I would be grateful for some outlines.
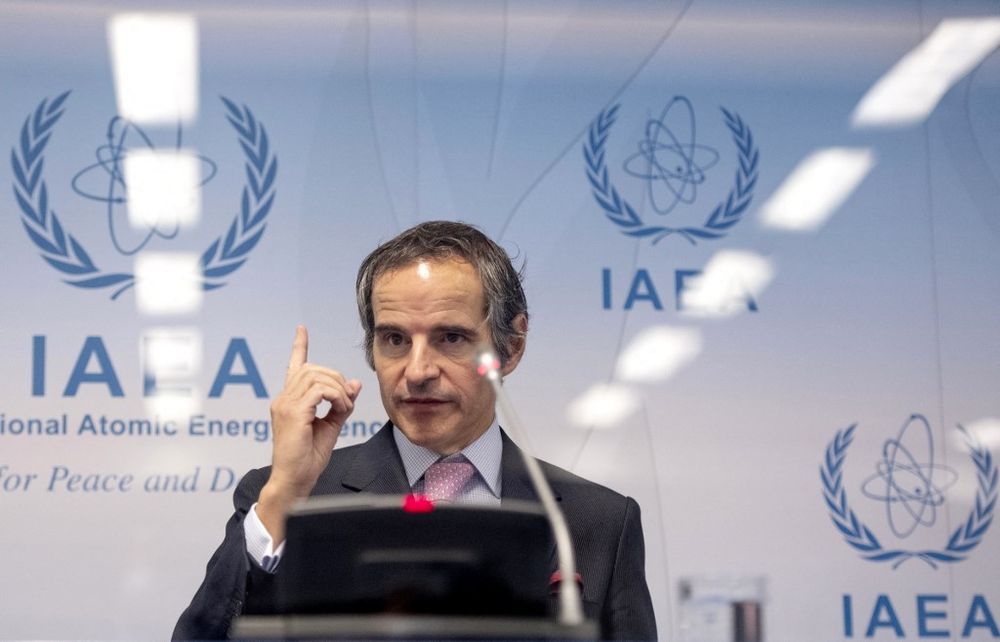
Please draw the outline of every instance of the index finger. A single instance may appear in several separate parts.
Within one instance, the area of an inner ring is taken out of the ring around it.
[[[286,383],[292,374],[300,368],[307,362],[308,350],[308,333],[305,325],[297,325],[295,336],[293,343],[286,376]]]

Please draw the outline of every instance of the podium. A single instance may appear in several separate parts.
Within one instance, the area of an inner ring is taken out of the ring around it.
[[[287,521],[285,550],[277,577],[277,602],[274,614],[242,616],[235,621],[230,636],[242,639],[413,639],[596,640],[599,634],[595,622],[566,626],[556,618],[552,570],[556,554],[549,523],[540,505],[528,502],[507,501],[500,505],[435,505],[422,498],[360,495],[313,498],[293,509]]]
[[[594,641],[599,638],[597,626],[593,621],[574,626],[560,624],[551,618],[518,618],[455,616],[414,616],[383,614],[372,615],[246,616],[236,619],[230,636],[235,639],[260,640],[322,639],[345,640],[564,640]]]

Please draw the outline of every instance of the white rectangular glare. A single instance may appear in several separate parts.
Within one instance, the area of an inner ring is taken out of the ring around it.
[[[690,286],[681,291],[681,307],[686,315],[698,317],[731,317],[747,309],[749,301],[756,300],[773,279],[774,270],[769,260],[753,252],[733,250],[722,250],[713,255],[700,275],[690,280]]]
[[[184,14],[130,13],[111,16],[108,25],[109,40],[119,115],[137,124],[162,124],[194,121],[198,107],[198,43],[197,24],[193,16]]]
[[[570,403],[566,411],[568,420],[576,427],[606,429],[621,423],[639,408],[640,400],[638,394],[626,386],[614,383],[600,383],[592,386],[585,392]]]
[[[163,328],[149,328],[143,331],[140,347],[140,354],[144,372],[144,378],[152,378],[157,389],[180,387],[187,390],[200,373],[202,350],[200,332],[194,328],[167,327]],[[144,389],[144,395],[150,391]]]
[[[891,126],[903,126],[915,124],[927,118],[950,88],[990,54],[1000,43],[1000,18],[992,17],[949,19],[943,20],[928,37],[906,55],[871,87],[856,107],[852,116],[852,125],[856,127]]]
[[[699,329],[661,325],[647,328],[634,337],[617,359],[615,376],[618,381],[651,383],[666,380],[672,376],[681,368],[695,359],[702,351],[702,338]]]
[[[164,391],[143,400],[147,418],[156,419],[162,427],[167,421],[179,425],[182,431],[184,425],[190,421],[191,416],[199,413],[201,409],[200,399],[194,395],[173,391]]]
[[[152,315],[166,315],[185,314],[195,312],[200,308],[203,296],[202,275],[199,257],[197,253],[155,253],[145,252],[138,255],[135,263],[136,295],[137,306],[141,313]]]
[[[820,228],[841,205],[873,168],[875,161],[875,154],[869,148],[828,148],[814,152],[798,165],[762,207],[761,221],[764,226],[782,230],[811,232]]]
[[[140,339],[140,356],[143,369],[143,393],[148,416],[163,421],[185,422],[200,409],[199,396],[195,393],[202,362],[202,346],[201,333],[196,328],[164,327],[145,329]]]
[[[130,225],[135,229],[144,231],[155,230],[161,235],[170,236],[180,227],[191,227],[197,223],[201,214],[200,161],[196,154],[189,150],[170,150],[136,149],[126,153],[124,164],[124,177],[126,185],[128,218]]]
[[[996,453],[1000,453],[1000,418],[994,417],[985,417],[964,425],[964,427],[982,446]],[[967,449],[964,435],[958,431],[953,432],[955,443],[953,447],[960,452]]]

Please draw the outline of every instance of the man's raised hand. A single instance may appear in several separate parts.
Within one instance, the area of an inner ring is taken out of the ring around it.
[[[283,391],[272,401],[270,409],[273,435],[272,468],[270,479],[262,490],[256,510],[260,519],[271,535],[275,546],[282,541],[285,516],[293,503],[308,496],[320,475],[328,463],[342,426],[353,410],[361,385],[359,381],[346,379],[342,374],[334,370],[308,363],[308,334],[305,326],[299,325],[296,330]],[[322,417],[316,417],[317,408],[324,400],[330,403],[329,411]]]

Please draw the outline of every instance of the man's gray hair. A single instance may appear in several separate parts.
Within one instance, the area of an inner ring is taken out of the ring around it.
[[[523,339],[525,333],[515,327],[514,322],[518,315],[528,316],[526,299],[522,286],[522,274],[514,268],[507,253],[478,229],[466,223],[447,221],[428,221],[413,227],[381,245],[365,258],[359,269],[356,285],[356,291],[359,314],[365,335],[364,344],[367,361],[374,368],[373,350],[375,322],[372,301],[373,285],[378,278],[388,272],[408,266],[422,259],[446,260],[459,259],[468,262],[478,273],[483,289],[485,301],[484,315],[492,336],[493,347],[501,363],[505,365],[512,354],[516,341]]]

